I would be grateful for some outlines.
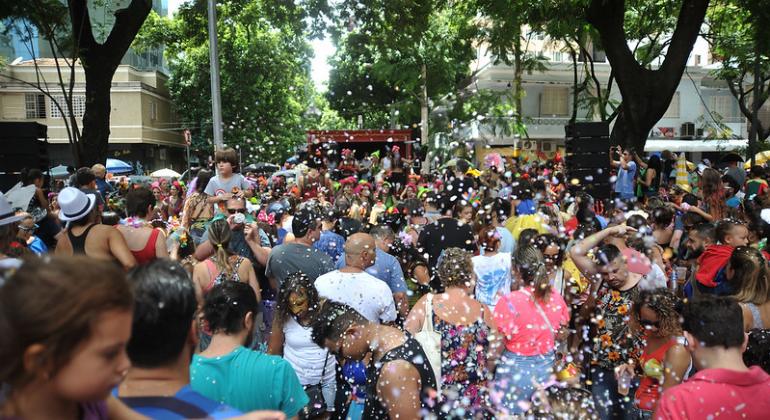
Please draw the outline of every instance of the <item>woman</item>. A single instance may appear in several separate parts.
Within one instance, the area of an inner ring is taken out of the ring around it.
[[[441,335],[441,377],[439,381],[442,392],[443,409],[450,417],[469,418],[488,412],[490,408],[488,397],[487,378],[493,367],[499,353],[500,348],[492,333],[496,329],[492,311],[484,305],[472,298],[475,280],[472,265],[471,253],[457,248],[447,248],[437,268],[438,277],[446,288],[444,293],[425,295],[419,300],[410,313],[404,326],[406,330],[413,334],[420,332],[427,316],[431,318],[433,329]]]
[[[579,290],[569,290],[572,283],[572,277],[569,271],[563,269],[565,245],[557,236],[550,234],[542,234],[535,238],[534,243],[535,247],[542,253],[544,259],[546,272],[551,287],[564,298],[569,302],[569,298],[577,294]]]
[[[453,212],[453,217],[458,220],[462,223],[467,224],[472,224],[474,217],[474,210],[472,205],[468,202],[464,200],[460,200],[454,207]]]
[[[51,205],[46,194],[43,189],[44,183],[44,174],[38,169],[33,169],[29,170],[23,170],[21,175],[23,186],[34,185],[35,191],[27,210],[34,217],[34,222],[39,225],[38,234],[40,238],[48,248],[54,248],[56,244],[55,236],[61,231],[61,227],[55,218],[59,214],[53,215],[49,209]]]
[[[714,169],[710,168],[705,168],[701,176],[699,183],[699,188],[702,198],[702,206],[703,211],[698,213],[705,217],[709,222],[713,222],[721,220],[725,218],[727,209],[724,194],[724,189],[720,173]]]
[[[310,322],[319,310],[322,303],[312,282],[305,274],[298,272],[288,276],[281,288],[273,323],[273,328],[268,348],[268,354],[281,356],[290,363],[297,375],[301,384],[308,393],[318,392],[310,389],[321,389],[326,412],[333,412],[336,392],[336,358],[314,343],[311,336]],[[312,407],[308,407],[309,411],[317,411]]]
[[[235,282],[225,282],[215,286],[206,297],[203,309],[203,318],[213,333],[210,345],[203,352],[194,355],[190,367],[190,385],[192,389],[209,398],[245,412],[256,410],[282,410],[288,418],[296,416],[309,401],[291,365],[285,359],[243,347],[251,338],[256,327],[255,317],[258,311],[258,295],[246,284]]]
[[[48,248],[45,244],[39,237],[35,236],[35,232],[39,227],[35,222],[33,217],[28,213],[22,213],[23,219],[19,222],[17,238],[20,244],[22,244],[35,254],[39,256],[48,252]]]
[[[733,296],[741,305],[743,312],[744,330],[748,332],[753,329],[770,329],[770,278],[764,256],[759,250],[749,247],[736,247],[726,267],[726,276],[734,292]]]
[[[170,258],[166,246],[166,235],[162,230],[151,226],[147,219],[155,205],[155,199],[151,191],[145,188],[138,188],[129,192],[126,197],[126,210],[128,217],[122,225],[117,226],[118,231],[122,234],[133,256],[140,265],[148,263],[158,258]]]
[[[178,217],[181,215],[184,204],[184,199],[185,195],[183,187],[175,180],[170,187],[170,193],[168,197],[163,200],[163,209],[167,219]]]
[[[229,244],[232,237],[232,231],[226,219],[217,219],[210,224],[208,230],[208,239],[216,249],[215,254],[195,266],[193,274],[194,281],[204,297],[216,285],[227,281],[240,282],[251,285],[259,301],[261,293],[254,269],[250,260],[244,257],[232,254],[229,250]]]
[[[473,269],[476,277],[475,298],[481,303],[488,306],[492,312],[499,299],[511,292],[511,253],[499,252],[501,238],[494,226],[486,226],[479,232],[477,242],[482,254],[472,258]]]
[[[205,230],[206,223],[214,216],[213,207],[211,204],[206,202],[208,195],[204,192],[212,175],[210,171],[201,170],[198,175],[195,187],[195,191],[187,200],[184,206],[182,220],[182,226],[191,236],[196,246],[200,244]]]
[[[636,160],[640,168],[639,175],[637,179],[637,197],[641,198],[645,198],[657,196],[659,193],[660,184],[661,164],[660,157],[657,155],[651,155],[646,163],[645,163],[642,158],[635,154]]]
[[[619,378],[624,377],[628,381],[638,372],[641,379],[634,398],[637,419],[650,419],[662,392],[682,382],[691,366],[691,358],[687,350],[678,340],[682,333],[677,306],[679,302],[675,295],[667,289],[661,288],[650,291],[646,290],[641,292],[632,307],[632,321],[636,328],[642,329],[646,344],[640,357],[638,366],[626,364],[619,367],[616,373]]]
[[[522,245],[515,253],[513,260],[514,272],[520,288],[501,299],[496,307],[494,317],[499,331],[503,336],[505,349],[495,375],[495,386],[501,396],[500,409],[508,415],[518,415],[526,410],[523,403],[528,403],[538,384],[547,382],[553,370],[555,360],[554,349],[563,338],[566,326],[569,321],[569,310],[562,296],[550,286],[542,254],[535,247]]]

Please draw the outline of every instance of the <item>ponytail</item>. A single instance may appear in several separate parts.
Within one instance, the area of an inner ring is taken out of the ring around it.
[[[223,218],[212,222],[208,228],[209,240],[215,248],[215,263],[219,272],[224,273],[230,278],[233,274],[234,268],[230,263],[229,258],[230,254],[228,248],[229,243],[231,239],[232,233],[228,223]]]
[[[536,299],[542,301],[548,298],[551,288],[542,254],[538,249],[530,245],[526,245],[517,249],[513,257],[513,265],[516,269],[522,281],[525,285],[533,287],[533,294]]]

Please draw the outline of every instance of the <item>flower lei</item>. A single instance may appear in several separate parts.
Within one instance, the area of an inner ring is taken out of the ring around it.
[[[129,217],[124,220],[123,224],[126,226],[134,228],[140,228],[146,226],[150,225],[149,224],[146,220],[134,217]]]

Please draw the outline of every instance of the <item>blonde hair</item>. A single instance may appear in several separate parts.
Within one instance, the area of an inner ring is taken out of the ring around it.
[[[232,276],[234,269],[229,260],[230,252],[229,254],[228,246],[232,236],[232,232],[229,225],[226,220],[220,219],[212,222],[209,226],[208,231],[209,234],[208,239],[215,248],[215,263],[218,269],[221,273],[225,273],[228,277]]]
[[[545,300],[551,291],[551,286],[548,278],[543,256],[541,252],[535,247],[531,245],[525,245],[518,248],[514,254],[513,259],[513,264],[523,283],[528,286],[532,286],[534,290],[533,295],[539,300]]]
[[[439,278],[445,287],[462,287],[473,283],[473,270],[472,253],[458,248],[453,247],[445,250],[439,261],[437,272]]]

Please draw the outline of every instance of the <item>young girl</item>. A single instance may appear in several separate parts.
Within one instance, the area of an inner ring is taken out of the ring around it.
[[[112,264],[80,256],[72,256],[65,259],[52,258],[49,262],[23,265],[0,290],[0,335],[4,336],[0,351],[0,382],[9,385],[10,391],[0,408],[0,418],[39,419],[76,419],[141,418],[114,399],[108,399],[110,391],[122,381],[131,365],[125,350],[131,333],[133,300],[132,292],[123,272]]]
[[[616,372],[618,376],[626,376],[627,380],[637,371],[641,378],[635,396],[636,419],[650,419],[660,396],[663,391],[681,383],[684,379],[691,364],[690,356],[686,349],[677,339],[682,333],[679,317],[676,307],[678,300],[672,292],[664,288],[642,291],[632,306],[632,324],[643,330],[645,345],[637,367],[627,364],[619,366]]]

